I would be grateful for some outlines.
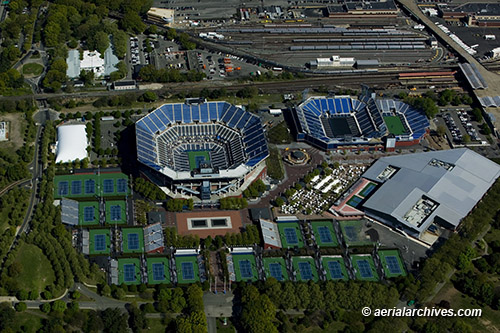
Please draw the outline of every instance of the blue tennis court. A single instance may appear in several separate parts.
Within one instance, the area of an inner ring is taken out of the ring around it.
[[[282,268],[280,264],[278,263],[270,263],[269,266],[270,275],[274,278],[279,281],[282,281],[283,279]]]
[[[308,280],[312,279],[312,270],[309,262],[300,262],[299,261],[298,266],[302,280]]]
[[[114,206],[110,206],[110,209],[111,221],[120,221],[121,219],[121,209],[120,205],[112,205]]]
[[[128,249],[131,250],[138,250],[139,248],[139,235],[136,233],[129,233],[128,236]]]
[[[189,262],[183,262],[182,264],[181,262],[182,278],[185,280],[193,280],[194,278],[194,274],[193,263]]]
[[[355,227],[353,226],[345,226],[344,229],[346,236],[348,239],[348,241],[353,241],[357,240],[357,232]]]
[[[71,184],[71,192],[73,195],[77,195],[82,193],[82,182],[79,180],[75,181],[72,181]]]
[[[124,281],[127,282],[131,282],[136,280],[135,273],[135,265],[133,264],[125,264],[123,265],[124,275]]]
[[[102,251],[106,250],[106,236],[102,234],[96,234],[98,235],[94,235],[94,247],[95,251]]]
[[[90,206],[88,207],[84,207],[84,212],[83,210],[84,216],[84,222],[90,222],[95,220],[95,211],[94,207]]]
[[[85,181],[85,194],[94,194],[95,192],[95,181],[93,179],[89,179]]]
[[[355,208],[361,203],[363,199],[361,197],[354,195],[348,200],[347,205],[351,206],[351,207]]]
[[[104,179],[103,182],[103,192],[106,193],[113,193],[114,191],[114,180],[112,179]]]
[[[58,191],[59,195],[68,195],[69,191],[69,185],[67,181],[62,181],[58,183]]]
[[[240,260],[239,263],[241,277],[246,279],[247,278],[252,278],[253,276],[252,270],[251,267],[251,262],[248,260]]]
[[[320,226],[317,228],[319,235],[320,241],[323,243],[330,243],[333,241],[331,233],[328,227],[324,226]]]
[[[358,260],[357,263],[360,273],[361,277],[364,278],[372,278],[373,276],[373,275],[369,262],[366,260]]]
[[[286,240],[286,242],[290,245],[296,245],[299,243],[298,240],[296,232],[297,231],[293,228],[284,228],[283,230]]]
[[[117,192],[122,193],[126,193],[127,191],[127,180],[125,179],[117,179]]]
[[[327,263],[329,272],[332,279],[339,279],[343,278],[343,272],[342,274],[341,264],[337,261],[330,261]]]
[[[154,263],[152,264],[153,276],[153,280],[157,281],[161,281],[165,279],[164,263]]]
[[[371,193],[376,187],[377,186],[373,183],[368,183],[360,193],[359,191],[359,195],[365,197]]]
[[[388,268],[391,274],[398,274],[402,273],[401,268],[399,264],[398,260],[396,256],[387,256],[385,257]]]

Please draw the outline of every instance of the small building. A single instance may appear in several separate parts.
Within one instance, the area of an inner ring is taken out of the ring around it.
[[[94,72],[96,78],[100,78],[108,75],[117,70],[116,66],[120,60],[113,53],[111,46],[105,51],[104,55],[102,55],[97,51],[84,51],[81,59],[80,56],[80,51],[76,49],[69,50],[66,62],[68,66],[66,73],[68,77],[73,79],[79,77],[82,70]]]
[[[264,249],[279,249],[282,247],[280,235],[277,223],[264,219],[260,219],[259,221],[262,234],[263,237]]]
[[[162,228],[160,223],[156,223],[146,226],[144,229],[144,241],[145,251],[148,253],[159,253],[163,252],[164,248],[164,238]]]
[[[282,114],[282,110],[280,109],[269,109],[269,113],[274,116],[277,116]]]
[[[370,59],[366,60],[357,60],[356,63],[356,67],[359,68],[374,68],[379,66],[380,65],[378,60],[376,59]]]
[[[385,18],[390,17],[396,17],[399,11],[394,1],[392,0],[370,1],[349,1],[340,1],[340,4],[327,6],[326,11],[328,17],[333,18],[357,18],[369,16],[374,17],[381,17]]]
[[[137,89],[137,85],[135,80],[129,80],[125,81],[119,81],[113,82],[112,87],[111,85],[112,90],[133,90]]]
[[[152,22],[167,26],[171,26],[174,23],[175,11],[171,9],[152,7],[147,13],[147,19]]]
[[[317,58],[316,60],[312,60],[310,63],[310,68],[313,69],[321,69],[339,67],[353,67],[355,63],[356,63],[355,58],[350,57],[348,58],[342,58],[338,55],[334,55],[329,58]]]
[[[500,47],[498,47],[496,48],[491,50],[490,53],[492,58],[495,58],[500,57]]]

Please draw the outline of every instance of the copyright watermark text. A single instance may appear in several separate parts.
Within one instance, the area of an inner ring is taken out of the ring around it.
[[[434,308],[436,307],[428,308],[409,308],[405,307],[401,308],[377,309],[372,309],[369,307],[365,307],[361,309],[362,316],[368,316],[372,315],[376,317],[442,317],[480,317],[482,314],[482,309],[457,309],[459,310],[452,309]]]

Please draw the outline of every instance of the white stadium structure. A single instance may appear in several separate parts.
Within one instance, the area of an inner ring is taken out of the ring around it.
[[[237,195],[254,180],[265,175],[265,160],[269,153],[262,123],[258,117],[226,102],[208,102],[197,99],[193,101],[187,100],[186,103],[164,104],[141,119],[136,124],[137,159],[149,168],[143,169],[143,174],[160,186],[172,197],[198,197],[206,201],[229,195]]]
[[[73,124],[69,125],[62,125],[57,128],[56,157],[56,163],[63,162],[61,163],[72,162],[76,160],[82,160],[88,157],[87,147],[88,145],[85,125],[81,124]]]

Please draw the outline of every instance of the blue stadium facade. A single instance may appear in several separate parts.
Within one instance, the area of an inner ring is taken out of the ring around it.
[[[399,117],[405,132],[394,136],[396,140],[396,146],[415,144],[419,142],[427,132],[430,123],[422,112],[400,101],[389,99],[378,100],[372,95],[364,95],[359,99],[355,99],[348,96],[326,97],[313,97],[309,98],[296,107],[293,114],[297,131],[297,140],[307,142],[321,149],[326,150],[338,149],[344,146],[381,144],[383,137],[390,135],[383,117]]]
[[[151,175],[174,194],[189,195],[196,195],[208,200],[211,195],[217,195],[239,190],[256,170],[261,171],[264,167],[264,162],[269,153],[262,123],[258,117],[226,102],[202,102],[194,104],[187,103],[165,104],[140,119],[136,124],[137,157],[140,162],[158,172]]]

